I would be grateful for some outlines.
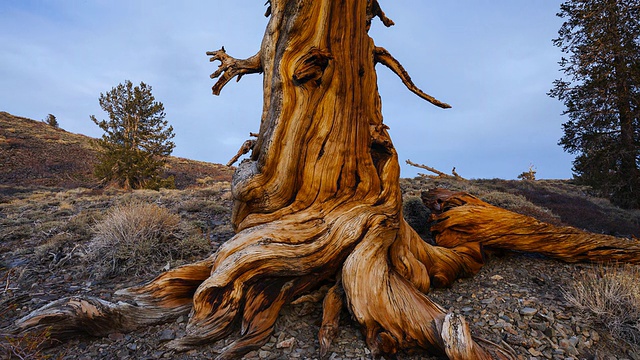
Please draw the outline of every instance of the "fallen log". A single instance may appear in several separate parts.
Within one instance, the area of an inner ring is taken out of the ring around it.
[[[518,214],[489,204],[466,192],[456,192],[444,189],[434,189],[421,193],[424,204],[432,210],[431,220],[431,231],[438,246],[455,247],[471,242],[478,242],[488,248],[501,249],[537,253],[568,262],[620,262],[640,264],[640,242],[636,239],[626,239],[604,234],[592,233],[568,226],[555,226],[524,215]]]

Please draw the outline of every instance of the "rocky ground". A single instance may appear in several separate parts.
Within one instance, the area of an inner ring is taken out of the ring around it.
[[[86,262],[87,251],[93,235],[91,228],[109,206],[132,197],[158,204],[178,214],[210,240],[213,250],[231,235],[229,223],[230,196],[227,184],[215,188],[129,193],[116,192],[103,193],[87,190],[60,192],[17,193],[6,197],[0,204],[0,327],[8,326],[16,319],[53,300],[70,295],[96,296],[109,301],[116,301],[115,291],[150,279],[155,270],[139,275],[124,274],[116,277],[99,277],[94,275],[101,270]],[[580,275],[595,265],[583,264],[568,264],[535,255],[510,253],[490,254],[483,269],[473,278],[459,280],[450,288],[432,290],[429,295],[447,310],[465,315],[475,336],[510,348],[521,359],[640,359],[640,350],[611,337],[605,328],[589,320],[586,315],[570,305],[563,294]],[[40,353],[33,349],[17,348],[9,337],[0,342],[0,353],[10,358],[20,358],[11,352],[29,351],[32,358],[91,359],[199,359],[215,357],[216,351],[232,338],[183,353],[168,352],[162,345],[184,334],[187,317],[182,316],[174,322],[146,328],[127,334],[114,333],[104,338],[78,337]],[[317,336],[321,317],[321,301],[285,306],[270,341],[261,348],[246,355],[245,359],[319,359]],[[358,327],[345,311],[341,319],[341,329],[329,352],[328,359],[372,359]],[[406,196],[414,195],[426,185],[419,182],[402,183]],[[398,359],[434,359],[425,353],[398,354]],[[202,257],[207,254],[192,254],[193,258],[174,259],[167,264],[172,267]]]
[[[479,274],[472,278],[460,280],[449,289],[434,289],[429,296],[451,311],[463,314],[471,325],[474,335],[512,349],[522,359],[639,359],[638,353],[610,338],[606,331],[592,323],[569,305],[562,295],[562,288],[584,269],[585,265],[564,264],[553,260],[522,254],[509,254],[491,258]],[[199,359],[214,357],[217,350],[225,345],[224,341],[183,353],[175,353],[162,348],[163,343],[183,335],[187,319],[181,316],[173,323],[151,327],[127,334],[115,333],[105,338],[79,337],[46,352],[67,359]],[[321,302],[305,302],[285,307],[270,341],[259,350],[245,355],[246,359],[319,359],[317,337],[321,316]],[[62,274],[48,278],[49,284],[36,284],[38,289],[49,288],[49,291],[32,292],[16,314],[22,315],[52,300],[68,294],[86,294],[112,300],[112,292],[131,283],[121,282],[117,284],[78,282]],[[341,322],[341,330],[330,351],[329,359],[372,359],[371,355],[355,323],[344,312]],[[433,359],[427,354],[399,354],[398,359]]]

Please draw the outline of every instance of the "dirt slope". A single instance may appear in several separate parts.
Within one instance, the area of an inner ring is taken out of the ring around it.
[[[93,188],[99,185],[92,175],[92,169],[97,157],[97,150],[91,144],[92,138],[79,134],[70,133],[62,129],[53,127],[43,122],[0,112],[0,186],[15,187],[51,187],[67,189],[85,187]],[[205,181],[229,181],[234,169],[222,165],[171,157],[165,174],[175,176],[177,188],[184,188],[198,184],[196,180]]]

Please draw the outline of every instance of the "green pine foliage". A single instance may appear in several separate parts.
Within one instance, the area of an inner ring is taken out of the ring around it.
[[[561,70],[567,78],[556,80],[549,95],[564,102],[569,120],[563,124],[564,135],[559,143],[568,152],[576,155],[573,168],[576,179],[579,183],[591,186],[609,198],[617,205],[629,208],[640,208],[640,202],[640,0],[570,0],[564,2],[558,15],[565,20],[559,31],[559,36],[553,43],[569,56],[560,61]]]
[[[136,87],[128,80],[124,84],[120,84],[105,94],[100,94],[99,102],[101,107],[109,116],[108,120],[98,120],[92,115],[91,120],[105,132],[101,139],[97,139],[97,144],[102,150],[98,163],[94,169],[94,174],[105,183],[114,183],[126,189],[154,189],[174,187],[173,178],[161,178],[161,171],[165,164],[175,145],[171,140],[174,136],[173,129],[165,119],[164,107],[161,102],[157,102],[152,94],[152,87],[142,82]]]
[[[48,114],[48,115],[43,122],[44,122],[51,126],[55,128],[59,128],[59,124],[56,117],[52,114]]]

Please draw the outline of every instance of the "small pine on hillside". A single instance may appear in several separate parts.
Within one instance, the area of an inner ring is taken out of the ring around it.
[[[161,102],[157,102],[151,92],[152,88],[143,82],[134,87],[131,81],[126,80],[125,84],[120,84],[105,94],[100,94],[99,102],[101,107],[109,116],[108,120],[98,120],[92,115],[90,119],[106,133],[96,143],[102,151],[99,161],[94,170],[94,174],[105,183],[114,183],[126,189],[154,189],[175,187],[173,178],[162,179],[160,173],[175,145],[171,140],[175,135],[172,128],[165,119],[164,107]]]

